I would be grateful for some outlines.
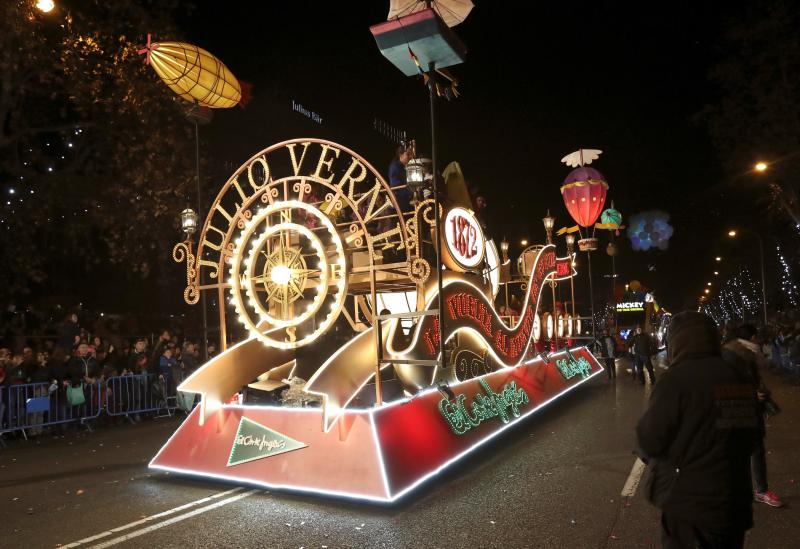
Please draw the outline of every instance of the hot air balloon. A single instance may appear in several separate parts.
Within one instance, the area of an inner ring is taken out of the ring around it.
[[[595,223],[603,210],[605,202],[608,186],[602,174],[597,170],[590,167],[582,166],[573,170],[566,178],[561,188],[562,196],[568,211],[574,220],[582,227],[590,227]]]
[[[146,63],[152,65],[158,75],[178,96],[187,101],[198,105],[213,108],[230,108],[236,106],[242,98],[241,85],[231,71],[217,58],[207,51],[191,44],[178,42],[169,42],[151,43],[151,38],[148,34],[148,41],[145,48],[139,50],[139,54],[146,53]]]

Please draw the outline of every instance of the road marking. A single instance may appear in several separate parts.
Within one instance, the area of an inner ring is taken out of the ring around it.
[[[228,498],[194,510],[188,513],[183,514],[132,532],[90,547],[89,549],[103,549],[126,541],[181,521],[234,502],[247,497],[260,491],[259,489],[253,489]]]
[[[243,490],[243,488],[240,487],[230,490],[214,494],[210,496],[167,510],[109,530],[62,546],[65,548],[71,548],[80,546],[114,534],[155,520],[214,500],[223,497],[234,494]]]
[[[642,476],[647,465],[638,458],[636,458],[629,475],[622,489],[621,496],[624,497],[632,497],[635,493],[640,482]]]

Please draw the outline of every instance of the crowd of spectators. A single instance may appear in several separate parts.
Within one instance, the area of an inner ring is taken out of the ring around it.
[[[793,376],[800,380],[800,322],[787,318],[775,318],[769,324],[760,326],[757,337],[762,353],[779,373],[785,373]],[[737,327],[737,323],[729,322],[722,329],[722,338],[725,342],[732,337]]]
[[[0,349],[0,388],[5,388],[0,395],[6,394],[6,402],[0,402],[0,409],[13,404],[10,400],[16,394],[22,394],[12,387],[30,384],[47,384],[49,394],[59,396],[61,401],[67,402],[70,388],[83,387],[86,402],[97,400],[98,388],[105,388],[107,380],[119,376],[149,375],[163,383],[163,390],[172,395],[177,382],[183,379],[202,363],[202,353],[199,345],[188,338],[182,338],[165,328],[158,336],[122,337],[116,334],[100,336],[81,326],[76,313],[71,313],[54,327],[37,325],[38,333],[22,334],[6,324],[3,328],[3,337]],[[0,413],[0,422],[7,423],[12,415]],[[215,349],[209,346],[209,356],[213,356]]]

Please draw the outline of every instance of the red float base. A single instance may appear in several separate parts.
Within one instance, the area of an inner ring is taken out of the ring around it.
[[[500,370],[450,386],[456,396],[463,395],[466,409],[475,412],[471,405],[479,394],[488,397],[487,386],[497,395],[513,381],[517,391],[524,389],[528,402],[518,404],[518,417],[507,407],[507,422],[496,416],[477,422],[460,435],[456,434],[438,407],[444,396],[436,389],[427,390],[412,398],[369,409],[347,410],[329,432],[322,432],[322,410],[318,408],[298,408],[227,405],[200,426],[198,406],[150,462],[152,468],[269,487],[384,502],[394,501],[505,430],[602,371],[602,367],[585,347],[570,351],[575,359],[586,359],[583,372],[561,372],[555,361],[568,358],[565,351],[551,355],[546,363],[539,357],[517,367]],[[274,433],[277,439],[288,438],[300,443],[297,448],[229,465],[242,418],[247,419]]]

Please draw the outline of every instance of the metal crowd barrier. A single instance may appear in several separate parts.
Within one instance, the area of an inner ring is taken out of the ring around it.
[[[194,404],[194,395],[187,397],[177,392],[177,387],[182,380],[183,376],[164,377],[150,374],[117,376],[108,378],[106,385],[106,413],[111,416],[129,416],[143,413],[162,412],[170,416],[176,409],[180,408],[188,412]]]
[[[102,384],[84,385],[84,404],[74,406],[68,403],[65,386],[45,382],[6,386],[0,389],[0,434],[13,431],[21,431],[24,437],[27,438],[26,430],[39,430],[43,427],[77,421],[85,425],[87,421],[98,417],[103,409],[102,390]]]

